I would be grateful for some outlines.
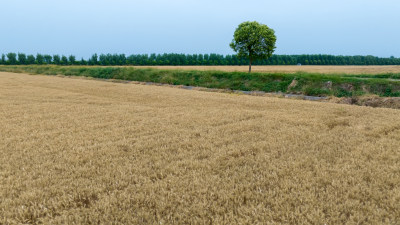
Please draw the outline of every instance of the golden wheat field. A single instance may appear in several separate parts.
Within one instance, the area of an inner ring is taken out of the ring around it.
[[[400,224],[400,110],[373,108],[270,97],[264,97],[185,90],[178,88],[107,82],[85,79],[50,76],[0,73],[0,224],[250,224]]]
[[[252,71],[255,72],[287,73],[304,72],[317,73],[334,74],[338,73],[343,74],[373,74],[396,73],[400,73],[400,66],[393,65],[387,66],[318,66],[304,65],[302,66],[252,66]],[[248,66],[134,66],[139,67],[162,69],[203,70],[212,70],[232,72],[233,71],[248,72]]]

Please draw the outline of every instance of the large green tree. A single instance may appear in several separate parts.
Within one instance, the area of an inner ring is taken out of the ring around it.
[[[261,24],[255,21],[252,22],[248,21],[240,24],[237,28],[234,33],[234,38],[230,44],[230,47],[236,52],[239,58],[247,58],[249,61],[249,74],[251,71],[251,66],[253,61],[259,59],[267,59],[272,56],[275,48],[276,38],[274,30],[268,27],[267,25]]]

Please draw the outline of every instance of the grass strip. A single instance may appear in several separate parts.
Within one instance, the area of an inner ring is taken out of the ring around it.
[[[372,94],[384,97],[400,97],[400,81],[394,80],[400,78],[400,74],[382,74],[378,75],[368,74],[324,74],[300,72],[292,74],[282,73],[257,73],[237,72],[211,71],[185,70],[169,70],[146,68],[124,67],[77,66],[32,65],[34,66],[0,66],[0,71],[7,72],[52,75],[81,76],[105,79],[113,79],[171,84],[223,89],[250,91],[279,92],[301,94],[313,96],[331,96],[342,97],[359,96]]]

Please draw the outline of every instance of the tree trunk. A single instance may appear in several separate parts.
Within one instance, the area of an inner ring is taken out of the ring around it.
[[[251,60],[250,58],[249,63],[249,73],[251,73],[251,72],[252,58]]]

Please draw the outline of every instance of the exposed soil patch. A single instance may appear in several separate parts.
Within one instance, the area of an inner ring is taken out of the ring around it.
[[[342,104],[346,104],[364,106],[384,108],[400,109],[400,97],[389,97],[369,96],[360,96],[362,97],[357,97],[337,98],[333,97],[328,100],[331,102]]]

